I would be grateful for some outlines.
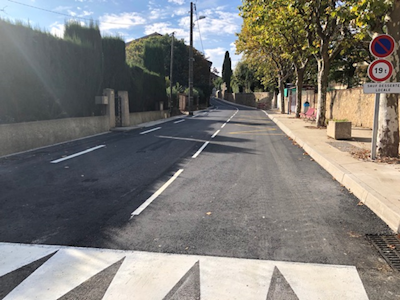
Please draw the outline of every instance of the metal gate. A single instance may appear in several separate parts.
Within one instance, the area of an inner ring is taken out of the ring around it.
[[[117,91],[115,94],[115,117],[116,127],[122,127],[122,100],[120,96],[119,97]]]

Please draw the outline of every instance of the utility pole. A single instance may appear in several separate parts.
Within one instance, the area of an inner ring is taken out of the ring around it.
[[[189,115],[193,115],[192,107],[193,99],[193,2],[191,2],[190,5],[190,37],[189,58],[189,88],[188,105],[188,109]]]
[[[170,68],[170,106],[170,113],[173,113],[174,107],[175,106],[174,103],[173,96],[172,92],[173,88],[173,67],[174,49],[174,32],[172,33],[171,46],[171,51]]]

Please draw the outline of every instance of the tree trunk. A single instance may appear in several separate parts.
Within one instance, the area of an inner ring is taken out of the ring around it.
[[[274,92],[272,104],[271,106],[273,106],[270,108],[277,108],[278,99],[279,89],[276,89],[275,87]]]
[[[322,58],[317,59],[318,63],[318,93],[317,112],[317,116],[316,121],[317,127],[326,126],[326,116],[325,118],[326,110],[326,100],[328,83],[329,65],[330,65],[328,52],[326,50],[326,53],[322,53]]]
[[[395,157],[399,156],[399,127],[398,94],[380,94],[380,108],[378,130],[378,153],[380,156]],[[386,58],[391,61],[394,67],[393,74],[390,81],[395,82],[400,82],[400,49],[399,45],[400,37],[400,33],[398,27],[400,23],[400,0],[394,1],[393,9],[388,16],[389,20],[387,24],[387,32],[396,40],[394,52],[390,57]]]
[[[297,93],[296,98],[297,96],[296,107],[296,118],[299,118],[300,116],[302,104],[302,91],[303,87],[304,75],[306,69],[305,67],[301,68],[297,68],[296,66],[296,78],[297,76],[296,85],[296,89]]]
[[[282,77],[280,76],[278,79],[279,90],[280,104],[280,109],[282,114],[286,113],[285,112],[285,108],[284,93],[284,85]]]

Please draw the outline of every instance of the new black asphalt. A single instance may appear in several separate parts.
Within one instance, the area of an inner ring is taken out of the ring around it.
[[[123,133],[116,132],[46,148],[0,159],[0,241],[5,242],[61,245],[138,250],[154,252],[175,253],[357,266],[370,299],[395,299],[400,296],[400,279],[397,273],[393,272],[366,239],[365,234],[392,233],[385,224],[336,181],[278,128],[262,111],[213,100],[214,108],[193,118],[188,116],[181,123],[168,122],[155,126],[161,128],[152,132],[140,134],[152,128],[138,129]],[[182,168],[182,173],[139,215],[131,217],[132,213]],[[106,147],[57,163],[52,161],[99,145]],[[196,158],[191,158],[206,141],[210,142]]]

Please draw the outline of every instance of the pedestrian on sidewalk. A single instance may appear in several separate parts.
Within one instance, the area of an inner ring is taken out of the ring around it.
[[[306,100],[303,105],[304,107],[304,115],[306,113],[310,105],[311,104],[307,101],[309,100]]]

